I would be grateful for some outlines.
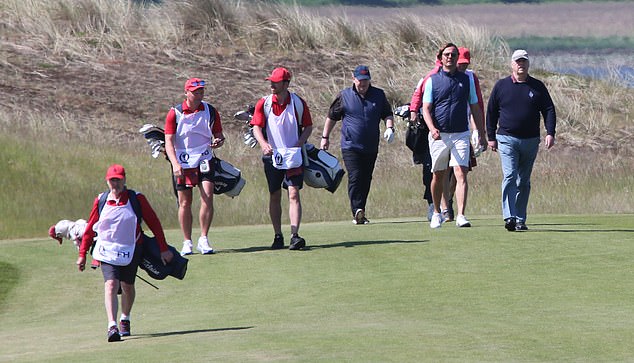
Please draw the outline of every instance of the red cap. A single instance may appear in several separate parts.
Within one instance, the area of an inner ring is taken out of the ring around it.
[[[266,78],[266,80],[270,80],[272,82],[290,81],[292,76],[290,72],[285,68],[281,67],[274,69],[269,77]]]
[[[57,236],[55,229],[55,225],[54,225],[49,228],[49,236],[54,239],[58,241],[59,244],[62,244],[62,238]]]
[[[204,88],[206,83],[204,80],[197,78],[191,78],[186,81],[186,82],[184,87],[185,91],[190,91],[192,92],[200,88]]]
[[[114,178],[123,179],[124,179],[126,175],[125,170],[123,166],[116,164],[112,164],[108,169],[106,175],[106,180],[109,180]]]
[[[462,64],[467,63],[465,64],[470,64],[470,52],[468,48],[463,47],[459,47],[458,49],[459,53],[459,57],[457,63],[458,64]]]

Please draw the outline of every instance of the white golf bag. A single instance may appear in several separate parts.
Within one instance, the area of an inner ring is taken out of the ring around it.
[[[311,144],[305,144],[304,149],[304,182],[309,186],[315,188],[324,188],[332,193],[336,191],[345,173],[338,160],[335,156],[324,150],[319,149]]]

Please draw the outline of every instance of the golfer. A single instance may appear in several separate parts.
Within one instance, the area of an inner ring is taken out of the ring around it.
[[[530,60],[526,50],[518,49],[511,55],[511,75],[497,81],[490,95],[487,110],[487,123],[488,144],[492,151],[499,151],[503,176],[502,187],[502,213],[507,231],[524,231],[528,229],[526,225],[528,200],[531,188],[530,178],[539,147],[540,139],[540,116],[543,117],[546,134],[544,144],[547,150],[555,145],[556,114],[555,107],[545,84],[529,75]]]
[[[130,316],[135,297],[135,279],[138,266],[142,256],[142,243],[141,220],[137,220],[137,216],[129,200],[130,191],[126,188],[126,174],[123,166],[115,164],[108,168],[106,175],[106,180],[108,187],[108,198],[100,214],[99,207],[99,196],[95,199],[79,250],[79,256],[76,263],[80,272],[85,269],[87,252],[90,248],[96,235],[96,241],[92,254],[93,259],[101,262],[101,268],[104,279],[105,306],[108,322],[107,338],[109,342],[120,341],[122,336],[130,336]],[[142,217],[156,238],[161,252],[161,259],[165,265],[172,260],[173,255],[168,249],[161,223],[147,200],[142,194],[138,193],[136,198],[141,208]],[[117,292],[121,289],[121,303],[122,311],[119,327],[116,321],[118,306]]]

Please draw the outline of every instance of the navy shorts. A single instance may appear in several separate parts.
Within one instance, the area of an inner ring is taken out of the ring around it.
[[[135,250],[131,263],[125,266],[120,266],[109,264],[110,263],[101,262],[101,268],[104,279],[104,282],[108,280],[114,280],[114,279],[125,282],[129,284],[134,284],[138,268],[141,261],[143,250],[143,246],[137,243]]]
[[[286,189],[290,186],[296,186],[301,190],[303,186],[303,167],[295,168],[287,170],[277,169],[273,165],[271,156],[264,156],[262,158],[269,191],[271,194],[278,191],[283,187]]]

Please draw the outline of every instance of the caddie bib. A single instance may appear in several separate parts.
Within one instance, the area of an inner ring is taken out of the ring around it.
[[[268,116],[266,125],[267,139],[273,149],[284,148],[292,148],[296,146],[299,140],[298,123],[295,113],[295,108],[293,99],[289,92],[290,101],[282,113],[278,117],[274,112],[270,112]]]
[[[203,104],[206,110],[188,114],[182,113],[177,121],[174,144],[176,155],[180,163],[183,168],[197,168],[202,160],[211,160],[213,157],[213,151],[210,144],[213,136],[209,122],[211,116],[209,107],[204,101]]]
[[[278,169],[286,170],[299,167],[303,165],[302,150],[300,147],[294,147],[290,148],[278,148],[273,150],[272,160],[273,162],[273,166]]]
[[[93,250],[92,256],[96,260],[118,266],[127,266],[132,260],[136,245],[137,217],[129,201],[126,205],[110,205],[106,204],[101,212],[99,220],[92,228],[97,234],[97,241]]]

